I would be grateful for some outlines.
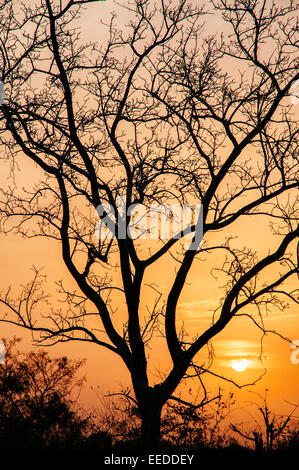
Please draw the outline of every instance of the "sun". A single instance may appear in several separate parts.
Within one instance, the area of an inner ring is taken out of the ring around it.
[[[248,366],[248,362],[247,359],[243,359],[245,358],[237,360],[232,360],[231,363],[233,369],[238,372],[244,371],[247,367]]]

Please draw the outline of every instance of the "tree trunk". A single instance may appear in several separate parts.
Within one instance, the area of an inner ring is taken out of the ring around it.
[[[153,404],[145,405],[141,411],[141,418],[142,422],[141,429],[141,434],[142,450],[147,451],[156,451],[159,447],[160,439],[161,417],[161,407]]]

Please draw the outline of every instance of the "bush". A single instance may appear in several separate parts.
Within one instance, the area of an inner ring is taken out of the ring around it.
[[[77,379],[76,374],[84,361],[76,361],[63,357],[52,359],[46,351],[40,350],[36,352],[22,353],[15,348],[20,340],[15,338],[10,341],[5,341],[5,365],[0,366],[0,450],[15,449],[51,449],[71,448],[82,444],[90,427],[89,419],[80,417],[75,410],[75,402],[70,398],[73,390],[81,386],[83,379]]]

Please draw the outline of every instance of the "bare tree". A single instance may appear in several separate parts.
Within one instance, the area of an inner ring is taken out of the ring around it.
[[[92,1],[68,1],[42,0],[37,8],[1,1],[1,78],[5,85],[5,103],[1,105],[1,137],[2,157],[10,163],[12,169],[26,158],[34,164],[35,184],[23,190],[13,186],[2,192],[1,231],[15,230],[27,237],[44,237],[58,240],[64,262],[77,287],[71,291],[60,281],[58,291],[65,296],[64,308],[47,313],[46,295],[41,292],[42,277],[38,271],[17,300],[9,291],[2,298],[3,322],[21,326],[34,332],[36,341],[52,343],[71,340],[88,341],[117,354],[130,372],[133,390],[129,397],[138,407],[142,420],[143,445],[155,448],[159,439],[161,410],[185,377],[197,377],[206,397],[203,376],[210,366],[199,360],[199,352],[237,316],[247,316],[264,334],[263,312],[270,307],[284,309],[287,302],[298,302],[298,289],[292,290],[291,277],[298,273],[294,246],[298,233],[298,136],[293,105],[288,97],[297,75],[296,3],[291,0],[280,6],[269,0],[215,0],[208,5],[212,13],[223,19],[229,33],[211,35],[202,21],[209,12],[184,0],[169,2],[161,0],[153,7],[148,0],[137,0],[127,6],[131,19],[127,27],[118,28],[116,14],[98,29],[110,31],[106,44],[84,43],[80,38],[80,17],[83,5],[88,9]],[[191,341],[176,319],[182,292],[195,261],[204,265],[204,258],[219,252],[224,257],[220,269],[225,279],[222,298],[208,328]],[[158,205],[166,208],[170,204],[201,205],[202,209],[188,226],[147,246],[138,231],[134,208]],[[277,240],[266,254],[249,247],[241,248],[233,237],[238,221],[249,218],[257,228],[261,217],[273,222]],[[153,379],[148,368],[151,340],[161,333],[165,339],[171,359],[171,368],[159,379]],[[145,308],[142,297],[152,267],[164,260],[176,264],[168,293],[152,282],[153,302]],[[221,243],[214,243],[213,233],[223,234]],[[95,210],[99,213],[98,238],[94,234],[97,221]],[[185,243],[188,231],[193,240]]]

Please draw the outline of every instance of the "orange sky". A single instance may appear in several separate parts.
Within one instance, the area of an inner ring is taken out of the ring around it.
[[[288,409],[284,401],[298,402],[299,365],[291,364],[289,344],[276,337],[269,335],[264,339],[262,361],[260,359],[260,333],[247,319],[236,319],[220,334],[213,341],[215,357],[212,369],[215,373],[226,376],[243,384],[254,381],[266,368],[267,372],[258,384],[249,389],[262,392],[269,387],[274,405],[278,411]],[[55,280],[68,276],[60,257],[60,247],[52,241],[23,240],[19,235],[0,235],[0,280],[2,293],[10,285],[17,289],[30,278],[30,266],[45,267],[44,272],[48,276],[47,285],[52,292]],[[94,345],[77,342],[57,345],[50,350],[52,354],[65,354],[71,357],[86,358],[88,363],[84,369],[88,381],[82,394],[82,402],[87,405],[97,405],[97,399],[89,387],[98,385],[101,394],[118,390],[129,381],[128,374],[118,358],[111,353]],[[221,292],[209,274],[210,268],[209,264],[195,262],[190,278],[191,284],[185,287],[179,306],[179,319],[184,317],[184,324],[191,336],[203,330],[211,322],[211,311],[216,304]],[[84,15],[81,23],[84,36],[100,40],[105,36],[97,18],[106,17],[111,9],[121,10],[109,0],[98,4],[90,4],[89,13]],[[298,305],[283,313],[275,311],[266,318],[266,326],[277,330],[293,340],[299,339]],[[246,223],[239,224],[234,229],[244,244],[257,241],[262,250],[267,250],[270,244],[279,241],[266,235],[266,228],[262,221],[257,235],[256,221],[250,220]],[[150,272],[152,279],[159,283],[160,288],[166,287],[171,280],[170,259],[157,264]],[[152,350],[153,382],[159,371],[169,367],[168,357],[161,343],[157,339],[157,348]],[[30,334],[26,333],[21,329],[0,325],[1,337],[24,336],[23,348],[27,349],[31,348]],[[236,390],[233,385],[219,379],[207,378],[208,391],[215,393],[219,385],[226,390]],[[231,360],[236,357],[247,358],[250,364],[246,371],[238,373],[231,369]],[[32,174],[32,167],[24,161],[20,170],[19,178],[26,184]],[[1,183],[5,185],[7,169],[2,166]],[[237,392],[242,399],[248,399],[249,395],[244,392]],[[121,21],[127,20],[127,14],[122,9]],[[199,356],[205,358],[205,352]],[[296,285],[295,278],[292,285]]]

